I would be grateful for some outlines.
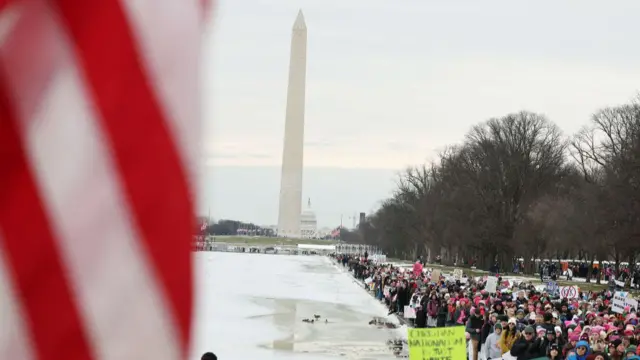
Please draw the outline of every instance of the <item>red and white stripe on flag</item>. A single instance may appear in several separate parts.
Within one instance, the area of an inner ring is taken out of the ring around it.
[[[182,359],[187,355],[191,321],[192,293],[190,243],[195,218],[193,196],[199,145],[199,49],[205,18],[203,0],[0,0],[0,359],[32,360],[59,359],[71,360]]]

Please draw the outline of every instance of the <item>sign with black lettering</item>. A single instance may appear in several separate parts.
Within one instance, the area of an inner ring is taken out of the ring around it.
[[[462,325],[456,327],[434,328],[408,328],[408,336],[409,360],[452,360],[467,359],[465,329]]]

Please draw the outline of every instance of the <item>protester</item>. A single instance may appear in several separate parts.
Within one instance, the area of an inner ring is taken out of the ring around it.
[[[576,346],[575,353],[570,356],[569,356],[567,360],[587,360],[587,355],[588,357],[591,352],[591,350],[588,342],[584,340],[578,342]]]
[[[547,356],[550,360],[563,360],[563,358],[559,348],[556,344],[552,344],[549,349]]]
[[[473,352],[473,356],[472,360],[478,360],[478,354],[480,347],[481,330],[483,325],[483,319],[480,315],[480,309],[472,309],[471,314],[467,323],[466,327],[466,331],[470,334],[470,338],[472,345]]]
[[[433,292],[430,297],[430,299],[427,304],[427,317],[428,315],[427,323],[427,327],[436,327],[437,325],[437,315],[439,311],[440,304],[437,295]]]
[[[498,322],[494,327],[494,331],[487,338],[484,347],[486,358],[491,359],[495,358],[499,358],[502,356],[503,352],[499,344],[501,336],[502,330],[502,325]]]

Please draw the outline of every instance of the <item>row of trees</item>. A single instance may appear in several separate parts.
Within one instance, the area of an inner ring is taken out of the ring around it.
[[[533,258],[581,259],[590,262],[608,259],[618,264],[623,261],[635,264],[640,245],[640,102],[634,101],[626,105],[602,109],[593,116],[589,124],[572,137],[564,137],[557,125],[538,113],[522,112],[491,119],[475,126],[467,133],[463,144],[445,149],[433,163],[412,167],[401,174],[394,195],[383,202],[380,208],[366,219],[357,232],[345,235],[347,241],[376,245],[393,257],[412,258],[422,255],[441,255],[444,262],[476,260],[479,266],[486,268],[497,261],[505,268],[510,267],[514,258],[522,257],[527,263]]]

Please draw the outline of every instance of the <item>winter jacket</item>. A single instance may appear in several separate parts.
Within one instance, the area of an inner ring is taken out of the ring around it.
[[[568,357],[567,360],[586,360],[587,357],[591,352],[589,344],[587,341],[580,341],[576,343],[576,348],[583,346],[585,346],[587,349],[586,353],[582,356],[578,356],[577,354],[574,354]]]
[[[401,309],[403,309],[405,305],[408,305],[410,297],[409,290],[408,288],[399,288],[397,294],[397,301],[400,308]]]
[[[418,261],[414,264],[413,269],[414,276],[418,277],[419,276],[422,274],[423,268],[422,264]]]
[[[549,346],[549,341],[543,338],[539,338],[535,340],[533,345],[529,350],[530,357],[531,355],[533,359],[534,359],[542,357],[546,357],[548,348]]]
[[[416,312],[415,327],[418,328],[426,328],[427,318],[424,308],[420,307]]]
[[[485,349],[486,359],[500,358],[503,353],[501,348],[499,344],[500,337],[494,332],[489,335],[486,340],[483,349]]]
[[[510,354],[513,356],[517,357],[517,360],[529,360],[537,358],[547,356],[542,345],[542,341],[539,339],[528,341],[523,337],[516,341],[511,349]]]
[[[456,308],[455,305],[451,304],[450,303],[447,307],[447,311],[446,324],[448,326],[453,326],[455,323],[457,319],[455,316],[456,312]]]
[[[466,311],[462,308],[458,309],[456,309],[455,314],[456,323],[460,325],[464,325],[465,324],[467,320],[467,316]]]
[[[481,332],[481,336],[480,341],[483,345],[486,341],[486,340],[491,333],[493,333],[493,331],[495,324],[493,324],[490,320],[483,325]]]
[[[500,345],[502,349],[502,353],[505,354],[503,353],[509,352],[514,344],[520,337],[519,333],[514,333],[508,336],[507,335],[507,331],[503,330],[500,340]]]
[[[433,317],[432,318],[437,316],[438,308],[438,304],[437,300],[430,300],[427,305],[427,313],[429,317]]]
[[[467,322],[466,326],[466,330],[470,335],[471,339],[474,340],[479,341],[481,335],[480,330],[482,329],[483,323],[484,322],[483,318],[475,315],[472,315]]]
[[[446,306],[440,306],[437,315],[437,327],[445,327],[447,315],[447,310]]]

